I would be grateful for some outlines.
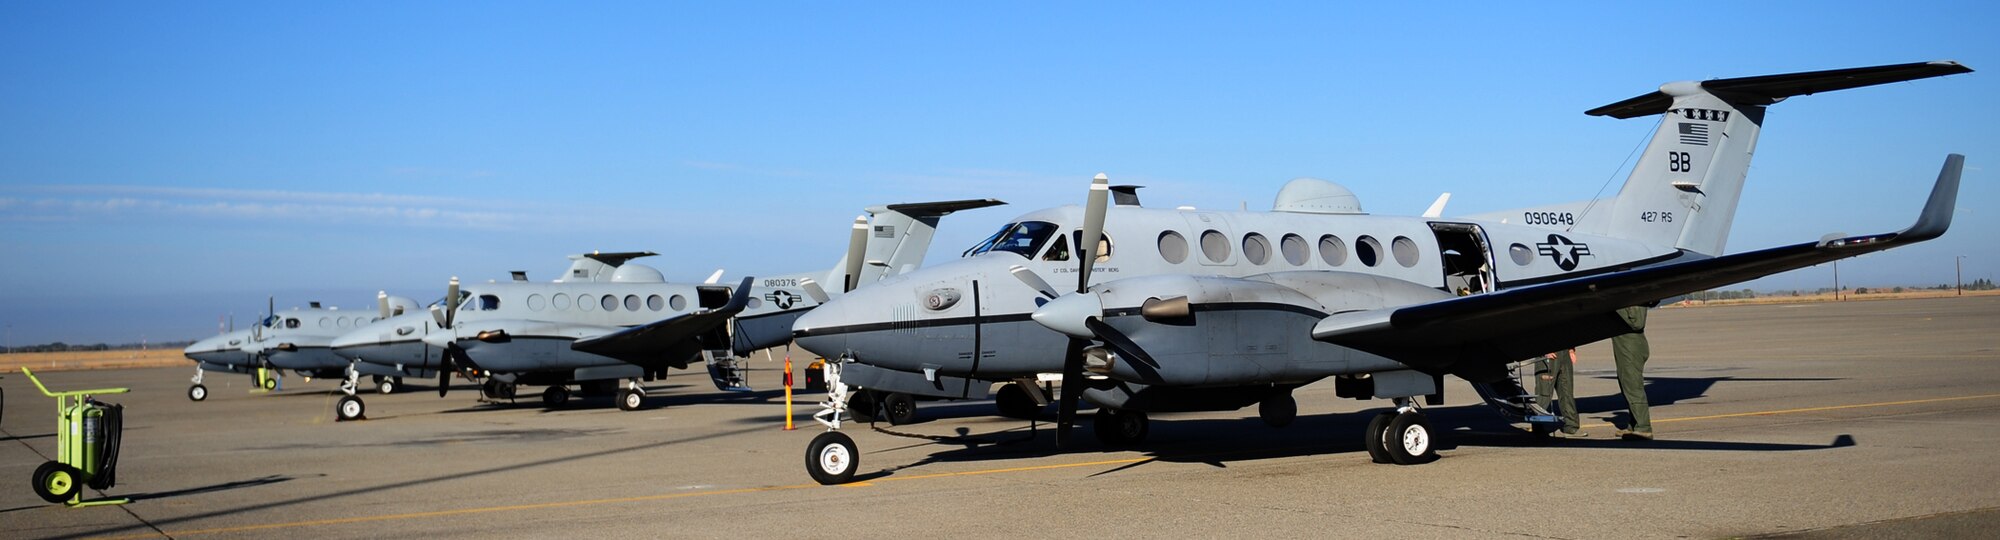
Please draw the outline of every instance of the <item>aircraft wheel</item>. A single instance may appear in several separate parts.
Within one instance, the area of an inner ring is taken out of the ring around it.
[[[378,377],[376,381],[377,389],[380,394],[388,395],[394,393],[401,382],[400,377],[394,379]]]
[[[1145,413],[1138,411],[1100,408],[1093,419],[1093,432],[1101,442],[1109,446],[1125,446],[1143,442],[1149,432],[1149,422]]]
[[[619,409],[625,411],[632,411],[639,410],[644,404],[645,395],[643,392],[630,389],[619,389],[617,396]]]
[[[562,406],[568,401],[570,394],[567,388],[561,385],[549,386],[545,391],[542,398],[546,407],[550,408],[554,408]]]
[[[876,405],[876,394],[872,391],[863,390],[850,397],[848,409],[851,419],[856,422],[871,423],[875,421]]]
[[[262,383],[262,387],[266,390],[275,390],[277,386],[277,382],[275,378],[266,378]]]
[[[1364,441],[1364,445],[1373,462],[1386,464],[1395,462],[1387,450],[1385,442],[1389,424],[1397,418],[1397,414],[1392,411],[1384,411],[1375,416],[1368,425]]]
[[[1295,419],[1297,415],[1297,406],[1295,398],[1288,393],[1281,395],[1273,396],[1260,402],[1259,407],[1260,418],[1270,427],[1281,428],[1290,425]]]
[[[336,407],[337,420],[342,421],[348,421],[360,419],[363,415],[365,411],[365,404],[361,399],[356,396],[348,395],[350,396],[344,396],[337,402]]]
[[[187,395],[190,400],[198,402],[205,400],[208,392],[205,386],[200,384],[195,384],[190,387]]]
[[[1006,417],[1026,420],[1038,417],[1044,406],[1036,404],[1027,391],[1023,389],[1016,383],[1010,383],[1001,387],[995,396],[995,402],[1000,414]]]
[[[883,400],[883,405],[889,422],[893,425],[902,425],[914,423],[917,418],[916,402],[913,396],[903,393],[889,393]]]
[[[59,503],[67,501],[74,497],[82,484],[79,471],[72,467],[55,461],[48,461],[39,466],[33,473],[31,479],[33,491],[48,503]]]
[[[1435,461],[1438,457],[1435,451],[1435,441],[1432,430],[1424,414],[1417,412],[1398,414],[1389,424],[1383,441],[1386,450],[1395,463],[1401,465],[1414,465]]]
[[[818,483],[824,485],[844,484],[852,480],[858,465],[858,449],[850,437],[844,433],[836,431],[826,431],[815,437],[809,445],[805,458],[808,473]]]

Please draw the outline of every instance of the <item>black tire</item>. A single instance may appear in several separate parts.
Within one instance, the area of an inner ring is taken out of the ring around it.
[[[1364,445],[1373,462],[1386,464],[1395,462],[1386,449],[1385,439],[1388,427],[1398,415],[1392,411],[1383,411],[1372,418],[1368,425],[1364,439]]]
[[[1435,432],[1428,423],[1426,415],[1416,412],[1398,414],[1388,426],[1383,442],[1385,449],[1395,463],[1401,465],[1411,465],[1427,463],[1437,460]]]
[[[1275,428],[1280,428],[1288,426],[1297,418],[1297,406],[1295,398],[1288,393],[1270,397],[1260,402],[1259,407],[1260,418],[1269,426]]]
[[[904,393],[890,393],[883,399],[884,413],[891,425],[904,425],[914,423],[917,419],[917,409],[914,397]]]
[[[277,387],[277,381],[275,377],[267,377],[262,382],[262,387],[266,390],[275,390]]]
[[[617,393],[616,397],[619,410],[627,411],[635,411],[643,408],[645,396],[643,392],[637,391],[630,389],[620,389]]]
[[[563,406],[568,400],[570,396],[568,389],[564,386],[560,385],[555,385],[547,388],[543,394],[542,399],[546,407],[551,408],[557,408]]]
[[[1108,408],[1099,408],[1093,419],[1093,431],[1099,441],[1108,446],[1128,446],[1143,442],[1149,433],[1149,421],[1146,414],[1139,411],[1123,410]]]
[[[1010,418],[1029,420],[1039,417],[1044,406],[1036,404],[1028,392],[1015,383],[1010,383],[1001,387],[995,396],[995,403],[1000,415]]]
[[[876,396],[874,392],[865,390],[857,392],[849,398],[848,411],[852,421],[866,423],[876,422]]]
[[[836,431],[826,431],[815,437],[809,445],[805,457],[807,472],[818,483],[824,485],[844,484],[851,481],[859,465],[858,449],[851,438],[844,433]]]
[[[207,396],[208,391],[204,385],[196,384],[190,387],[188,391],[188,397],[190,400],[195,402],[204,401]]]
[[[365,402],[356,396],[348,395],[350,396],[343,396],[336,404],[336,415],[337,421],[346,421],[357,420],[365,416]]]
[[[72,499],[84,484],[80,471],[74,468],[55,461],[47,461],[40,466],[32,473],[31,482],[35,493],[48,503],[61,503]]]

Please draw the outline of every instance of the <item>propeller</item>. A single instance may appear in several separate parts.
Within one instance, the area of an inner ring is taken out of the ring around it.
[[[845,282],[843,292],[852,291],[860,285],[860,273],[865,262],[869,226],[867,216],[857,216],[853,223],[845,266]]]
[[[439,328],[439,334],[428,335],[423,339],[427,344],[438,345],[441,340],[442,351],[438,371],[438,393],[441,398],[447,395],[452,371],[463,365],[470,365],[469,359],[461,362],[466,353],[455,343],[456,332],[454,326],[456,312],[459,306],[460,284],[458,277],[453,276],[448,283],[447,294],[442,302],[443,306],[431,305],[430,311]]]
[[[1070,336],[1065,350],[1057,432],[1057,447],[1066,446],[1082,392],[1085,350],[1092,342],[1092,328],[1058,328],[1057,320],[1093,320],[1102,313],[1101,305],[1089,291],[1089,279],[1095,260],[1108,202],[1108,177],[1101,173],[1093,178],[1086,202],[1084,223],[1075,244],[1079,267],[1076,295],[1059,298],[1054,287],[1025,267],[1019,265],[1009,268],[1012,275],[1051,300],[1034,314],[1034,319]],[[1043,314],[1050,306],[1058,306],[1056,310]],[[1094,313],[1087,313],[1093,304],[1097,308]],[[1071,317],[1062,316],[1066,311]]]
[[[378,291],[378,315],[379,319],[387,319],[391,317],[391,309],[388,297],[385,291]]]

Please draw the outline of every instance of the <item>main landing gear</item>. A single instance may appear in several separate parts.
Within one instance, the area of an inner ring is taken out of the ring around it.
[[[1118,447],[1134,445],[1143,442],[1149,432],[1149,419],[1144,412],[1132,410],[1122,410],[1105,407],[1097,409],[1093,421],[1093,431],[1099,441],[1108,446]]]
[[[373,377],[373,382],[375,383],[377,391],[381,394],[386,395],[394,393],[403,383],[403,377],[390,377],[378,375]]]
[[[542,400],[546,408],[558,408],[564,405],[570,399],[570,393],[566,386],[562,385],[552,385],[547,388],[543,394]]]
[[[1432,427],[1417,405],[1417,401],[1411,398],[1395,398],[1396,410],[1381,412],[1371,420],[1364,438],[1364,445],[1375,463],[1392,463],[1400,465],[1411,465],[1427,463],[1438,459]]]
[[[625,411],[633,411],[638,410],[643,406],[646,395],[645,391],[639,380],[635,378],[626,380],[626,385],[617,392],[616,398],[619,409]]]

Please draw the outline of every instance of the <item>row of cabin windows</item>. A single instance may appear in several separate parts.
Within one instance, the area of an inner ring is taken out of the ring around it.
[[[560,311],[574,308],[583,311],[594,311],[600,308],[607,312],[622,310],[635,312],[643,310],[657,312],[670,307],[674,311],[684,311],[687,307],[687,299],[681,295],[672,295],[669,299],[656,294],[643,297],[629,294],[622,297],[615,295],[579,295],[573,298],[568,293],[559,293],[547,298],[540,294],[531,294],[526,299],[526,306],[533,311],[541,311],[548,307]],[[492,309],[497,309],[499,301],[495,298]]]
[[[317,326],[322,329],[343,328],[357,328],[365,325],[372,320],[366,317],[318,317]],[[298,329],[305,325],[300,318],[287,317],[283,319],[282,325],[288,329]]]
[[[1203,231],[1198,239],[1202,257],[1209,263],[1222,264],[1230,259],[1235,246],[1240,246],[1243,258],[1252,265],[1263,265],[1272,262],[1274,253],[1292,266],[1306,266],[1311,256],[1311,248],[1305,238],[1297,234],[1288,233],[1281,236],[1275,250],[1269,239],[1262,234],[1253,232],[1244,235],[1239,242],[1232,242],[1225,233],[1213,229]],[[1162,258],[1169,263],[1180,264],[1188,260],[1190,246],[1186,238],[1177,231],[1168,230],[1161,232],[1157,240],[1157,248]],[[1348,243],[1338,236],[1327,234],[1320,237],[1317,243],[1321,260],[1328,266],[1343,266],[1349,258]],[[1372,236],[1364,235],[1355,239],[1352,257],[1364,266],[1374,267],[1382,262],[1385,251],[1381,242]],[[1398,235],[1391,242],[1386,254],[1404,268],[1414,267],[1418,263],[1420,251],[1414,240]]]

